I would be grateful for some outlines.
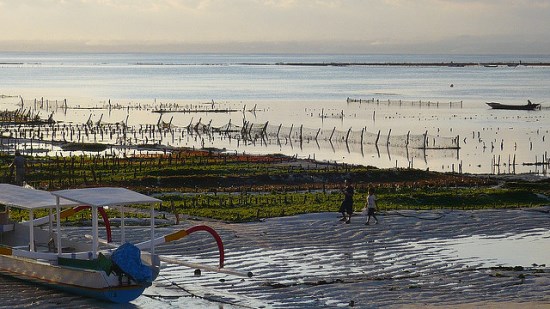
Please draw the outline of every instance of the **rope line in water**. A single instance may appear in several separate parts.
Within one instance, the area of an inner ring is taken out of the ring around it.
[[[175,287],[187,293],[190,297],[194,297],[206,300],[207,301],[215,303],[225,304],[238,306],[244,308],[254,308],[256,307],[241,304],[236,302],[232,302],[227,300],[217,299],[205,296],[201,296],[188,290],[182,285],[174,281],[169,280],[166,276],[162,275],[158,275],[163,278],[165,280],[170,283],[170,285]],[[168,298],[172,296],[168,296],[156,295],[154,296],[144,295],[150,298],[154,298],[161,297]]]

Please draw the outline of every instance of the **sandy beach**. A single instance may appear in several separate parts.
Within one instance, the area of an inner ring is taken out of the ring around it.
[[[252,278],[203,271],[200,276],[196,276],[193,269],[181,266],[165,265],[155,283],[126,308],[377,308],[418,308],[422,307],[469,308],[550,308],[550,271],[548,267],[550,259],[550,206],[533,209],[517,209],[462,211],[395,211],[379,214],[380,224],[366,226],[364,214],[354,216],[350,225],[339,222],[336,213],[318,213],[268,219],[257,222],[234,224],[212,221],[185,220],[178,226],[165,226],[157,231],[161,234],[195,225],[206,224],[216,229],[225,242],[226,268],[255,273]],[[47,289],[0,276],[1,283],[0,294],[3,300],[1,308],[28,307],[54,308],[70,303],[72,307],[84,308],[117,307],[112,305]],[[177,242],[163,245],[158,251],[162,255],[176,256],[185,261],[216,265],[218,256],[214,241],[205,234],[195,233]],[[145,236],[143,227],[133,227],[131,235],[137,239]]]

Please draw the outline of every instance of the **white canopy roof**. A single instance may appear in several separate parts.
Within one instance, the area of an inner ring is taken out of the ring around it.
[[[26,209],[55,208],[56,206],[56,197],[47,191],[39,190],[8,184],[0,184],[0,203],[8,206]],[[60,207],[67,207],[80,205],[77,202],[60,199]]]
[[[123,188],[105,187],[95,188],[72,189],[56,191],[52,192],[53,195],[73,201],[77,202],[84,205],[96,207],[111,206],[134,204],[148,204],[161,202],[161,200],[133,191]]]

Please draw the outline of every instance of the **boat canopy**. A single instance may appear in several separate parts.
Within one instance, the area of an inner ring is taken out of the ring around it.
[[[0,204],[12,207],[30,210],[37,209],[52,208],[56,208],[58,205],[56,201],[56,197],[51,194],[50,192],[8,184],[1,183],[0,186]],[[64,199],[60,199],[59,206],[62,207],[66,207],[79,206],[78,202],[68,200]]]
[[[50,193],[56,196],[86,205],[94,207],[117,206],[136,204],[150,204],[163,202],[160,200],[125,188],[111,187],[98,187],[96,188],[73,189],[61,190],[52,192]]]
[[[98,235],[98,227],[97,212],[99,207],[116,206],[120,207],[121,215],[121,244],[125,243],[124,205],[149,204],[151,207],[150,212],[151,230],[151,254],[154,254],[154,243],[155,235],[154,230],[155,226],[154,217],[154,205],[163,201],[125,188],[113,187],[97,187],[95,188],[71,189],[50,192],[60,199],[67,199],[85,205],[90,206],[92,211],[92,254],[95,259],[97,256],[99,242]],[[59,242],[61,241],[58,233]]]

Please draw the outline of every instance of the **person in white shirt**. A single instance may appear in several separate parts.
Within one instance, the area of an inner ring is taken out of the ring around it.
[[[366,208],[367,206],[367,218],[366,225],[369,225],[371,217],[372,217],[376,220],[375,223],[376,224],[380,223],[375,215],[376,207],[376,201],[377,199],[374,193],[374,189],[373,188],[369,188],[368,192],[367,203]]]

